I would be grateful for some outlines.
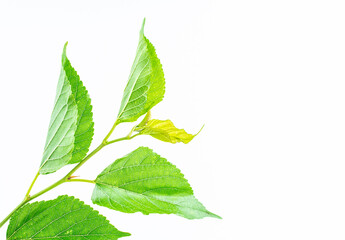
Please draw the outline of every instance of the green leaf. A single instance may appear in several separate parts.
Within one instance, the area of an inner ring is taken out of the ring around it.
[[[169,120],[162,120],[152,119],[147,122],[144,126],[139,126],[134,130],[140,132],[140,134],[149,135],[150,135],[155,138],[165,142],[174,143],[182,142],[186,144],[190,142],[197,134],[193,135],[192,134],[188,134],[184,129],[179,129],[175,127],[173,123]]]
[[[36,202],[31,204],[27,204],[16,212],[11,219],[7,232],[7,240],[33,240],[37,239],[44,240],[52,239],[75,240],[90,239],[88,240],[105,239],[114,240],[125,236],[129,236],[129,233],[121,232],[111,225],[107,219],[89,206],[77,199],[65,195],[53,200]]]
[[[90,146],[94,132],[92,116],[92,109],[91,100],[86,89],[77,73],[72,66],[66,55],[66,51],[67,43],[66,43],[63,50],[62,59],[62,66],[58,83],[54,108],[52,113],[43,156],[40,167],[40,174],[46,174],[51,173],[56,171],[67,164],[70,164],[80,162],[86,155]]]
[[[165,214],[175,214],[190,219],[199,219],[205,217],[220,217],[208,211],[193,195],[193,190],[178,168],[161,157],[150,149],[141,147],[126,156],[117,160],[103,171],[95,180],[96,184],[92,197],[93,203],[126,213],[142,212],[144,214],[156,213]]]
[[[148,111],[144,118],[142,120],[136,127],[137,128],[144,127],[148,122],[151,118],[151,111]]]
[[[135,59],[131,69],[129,79],[125,89],[118,115],[117,123],[126,122],[132,122],[137,120],[142,115],[149,111],[149,110],[163,99],[165,90],[165,81],[162,66],[156,54],[154,46],[150,42],[144,35],[144,30],[145,18],[140,33],[139,42]]]

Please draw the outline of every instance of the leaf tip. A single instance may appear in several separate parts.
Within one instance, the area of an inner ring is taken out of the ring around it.
[[[195,137],[202,131],[205,125],[204,123],[203,126],[201,128],[194,136]]]
[[[64,64],[66,60],[67,56],[66,54],[68,42],[67,40],[65,44],[64,44],[62,56],[62,64]]]
[[[144,18],[143,21],[142,26],[140,31],[140,35],[144,35],[144,29],[146,18]]]
[[[209,215],[210,213],[210,217],[216,218],[221,220],[224,219],[220,216],[210,212]]]
[[[203,129],[205,125],[204,123],[203,126],[201,128],[196,134],[192,135],[192,137],[188,140],[184,142],[186,144],[193,140]]]
[[[131,234],[127,232],[122,232],[123,236],[122,237],[132,236],[131,235]]]
[[[64,43],[63,53],[66,54],[67,44],[68,46],[68,41],[66,41],[65,45]]]

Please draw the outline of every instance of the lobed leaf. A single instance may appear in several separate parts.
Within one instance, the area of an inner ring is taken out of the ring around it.
[[[129,79],[124,91],[124,93],[118,115],[117,123],[126,122],[132,122],[137,120],[142,115],[149,111],[149,110],[163,99],[165,90],[165,81],[162,66],[156,54],[154,46],[151,43],[144,35],[144,30],[145,18],[140,33],[139,42],[134,62],[131,69]]]
[[[186,144],[190,142],[196,135],[193,135],[188,133],[183,129],[179,129],[175,127],[173,123],[169,120],[160,120],[154,119],[147,121],[147,122],[143,127],[138,126],[135,130],[141,133],[139,134],[149,135],[159,140],[171,143],[175,143],[182,142]]]
[[[33,240],[37,239],[44,240],[52,239],[69,240],[86,240],[84,239],[95,240],[102,239],[115,240],[122,237],[131,235],[129,233],[121,232],[111,225],[107,219],[89,206],[77,199],[65,195],[53,200],[36,202],[31,204],[27,204],[16,212],[11,219],[7,232],[7,240]]]
[[[144,214],[156,213],[165,214],[175,214],[190,219],[199,219],[205,217],[220,217],[208,211],[193,195],[193,191],[188,182],[178,168],[148,148],[141,147],[126,156],[117,160],[103,171],[95,180],[96,184],[92,197],[93,203],[126,213],[142,212]]]
[[[55,103],[50,122],[45,146],[43,156],[40,167],[40,174],[46,174],[51,173],[56,171],[65,165],[80,162],[86,155],[91,144],[94,132],[92,114],[92,109],[91,100],[86,89],[77,73],[72,66],[66,55],[66,51],[67,43],[66,43],[63,50],[62,59],[62,66],[58,83]]]

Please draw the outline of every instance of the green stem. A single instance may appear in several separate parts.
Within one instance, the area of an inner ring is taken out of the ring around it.
[[[6,217],[5,218],[0,224],[0,228],[6,223],[15,212],[28,202],[28,200],[25,200],[21,202],[10,214]]]
[[[30,201],[34,199],[51,190],[58,186],[67,181],[65,177],[61,179],[48,187],[33,195],[29,197],[30,198],[26,201]]]
[[[116,139],[108,142],[108,139],[114,130],[118,123],[117,124],[117,120],[110,131],[99,146],[95,149],[89,154],[80,162],[66,175],[62,178],[60,180],[39,192],[31,196],[29,195],[31,191],[33,186],[37,179],[39,175],[39,171],[36,175],[33,181],[30,186],[25,198],[0,224],[0,228],[9,220],[14,213],[27,203],[34,199],[51,190],[65,182],[82,182],[95,183],[95,182],[91,180],[79,179],[70,179],[73,173],[77,171],[83,164],[98,152],[104,147],[110,144],[124,140],[129,140],[139,135],[139,134],[134,135],[132,136],[128,136]]]
[[[40,175],[39,171],[38,171],[29,188],[25,196],[24,200],[28,199],[30,195],[30,193],[39,175]]]
[[[32,200],[51,190],[65,182],[73,180],[68,178],[79,168],[89,159],[104,147],[105,145],[102,143],[94,150],[88,155],[77,165],[65,176],[58,181],[48,187],[37,193],[31,196],[26,196],[24,200],[0,223],[0,228],[8,221],[15,212],[27,203]],[[29,191],[27,192],[30,192],[35,181],[36,180],[34,180],[30,187]],[[37,177],[34,178],[37,179]]]
[[[94,150],[88,155],[76,166],[65,176],[58,181],[48,187],[37,193],[31,196],[26,196],[24,200],[0,223],[0,228],[8,221],[15,212],[27,203],[32,200],[51,190],[65,182],[73,180],[68,178],[79,168],[89,159],[104,147],[105,145],[102,143]],[[30,192],[35,181],[36,180],[34,180],[29,189],[28,193],[30,193]],[[34,178],[37,179],[37,177]]]
[[[136,128],[136,126],[134,126],[131,130],[129,134],[128,133],[127,137],[131,137]]]
[[[56,187],[65,182],[67,181],[65,180],[67,179],[63,178],[58,181],[45,189],[33,195],[32,196],[25,199],[8,215],[0,224],[0,228],[9,220],[14,213],[27,203],[32,200],[38,197]]]
[[[118,119],[117,119],[109,132],[103,140],[103,142],[102,143],[106,145],[107,143],[107,141],[115,129],[116,127],[119,123],[118,124]]]
[[[26,196],[24,200],[6,217],[5,218],[0,224],[0,228],[10,219],[15,212],[27,203],[34,199],[51,190],[55,188],[63,183],[71,181],[71,182],[76,180],[78,179],[70,179],[68,178],[89,159],[99,151],[105,146],[102,142],[99,146],[88,155],[76,166],[65,176],[55,183],[46,188],[39,192],[31,196]],[[34,180],[29,189],[28,194],[31,191],[32,187],[36,180],[38,176],[36,176]],[[87,180],[84,181],[88,181],[92,182],[93,181]],[[78,180],[82,180],[84,179],[80,179]]]
[[[105,146],[108,144],[101,143],[101,144],[88,155],[72,169],[64,178],[67,180],[68,178],[72,176],[72,174],[76,171],[88,160],[98,152]]]
[[[112,144],[113,143],[125,140],[130,140],[139,135],[141,134],[139,133],[132,136],[129,136],[128,134],[128,136],[116,139],[115,140],[107,141],[106,145]]]
[[[69,179],[68,182],[83,182],[95,184],[95,181],[94,180],[80,179]]]

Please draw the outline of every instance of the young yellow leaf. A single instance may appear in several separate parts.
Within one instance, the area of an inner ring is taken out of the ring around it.
[[[182,142],[186,144],[190,142],[197,134],[193,135],[188,133],[183,129],[179,129],[175,127],[173,123],[169,120],[162,120],[152,119],[147,122],[145,126],[139,127],[135,130],[141,133],[140,134],[150,135],[153,137],[166,142],[175,143]]]

